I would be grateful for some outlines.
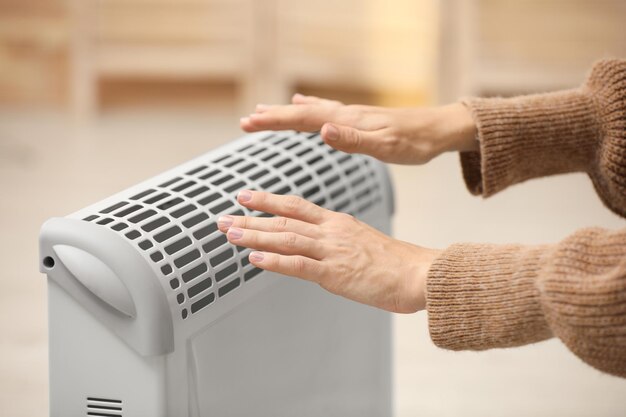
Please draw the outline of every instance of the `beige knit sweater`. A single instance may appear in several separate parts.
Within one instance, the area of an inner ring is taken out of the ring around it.
[[[437,346],[454,350],[481,350],[499,347],[512,347],[558,337],[581,359],[597,369],[626,378],[626,229],[615,231],[594,228],[580,230],[557,244],[534,246],[460,243],[447,248],[431,267],[427,282],[427,307],[431,337]],[[461,162],[466,183],[472,193],[488,197],[511,185],[532,178],[568,172],[587,172],[606,206],[626,218],[626,60],[606,60],[595,65],[586,83],[580,89],[505,99],[469,99],[464,101],[470,110],[477,125],[481,151],[461,153]]]

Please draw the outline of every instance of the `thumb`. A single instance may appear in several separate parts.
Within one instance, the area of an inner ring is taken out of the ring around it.
[[[326,123],[322,126],[321,135],[324,141],[330,146],[338,150],[349,153],[359,153],[368,154],[374,156],[377,146],[374,132],[361,131],[352,127],[328,123]]]

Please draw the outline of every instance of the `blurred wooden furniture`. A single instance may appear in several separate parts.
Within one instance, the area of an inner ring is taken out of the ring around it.
[[[580,84],[594,61],[603,57],[626,56],[626,3],[622,0],[597,0],[593,1],[577,0],[441,0],[441,43],[439,91],[439,100],[445,103],[463,95],[512,95],[572,87]]]
[[[74,32],[72,65],[73,71],[73,104],[76,113],[87,118],[97,111],[99,81],[121,79],[191,81],[201,79],[234,82],[240,90],[243,102],[249,102],[261,79],[256,54],[266,44],[263,18],[258,2],[250,0],[74,0],[72,10]]]
[[[392,2],[381,0],[323,0],[309,1],[279,0],[277,10],[277,52],[279,77],[288,85],[307,85],[364,90],[376,94],[378,102],[390,104],[408,104],[430,100],[435,90],[433,86],[437,36],[436,1],[397,0]]]
[[[391,5],[383,0],[319,0],[314,2],[297,0],[73,0],[73,101],[75,113],[86,119],[97,112],[99,99],[98,86],[101,80],[129,79],[191,80],[204,79],[232,82],[237,86],[241,110],[250,110],[255,102],[284,102],[297,86],[326,86],[379,92],[381,96],[429,98],[432,91],[432,71],[435,53],[433,39],[436,33],[435,8],[432,0],[421,1],[399,0]]]
[[[136,95],[134,87],[150,89],[141,103],[149,103],[153,88],[170,95],[172,86],[202,90],[206,85],[233,86],[241,111],[249,111],[255,102],[285,102],[296,89],[333,93],[343,91],[388,104],[410,104],[431,100],[435,90],[433,86],[437,37],[436,0],[319,0],[315,1],[303,0],[0,0],[0,101],[11,105],[22,102],[58,106],[68,102],[79,120],[90,120],[106,105],[122,91],[130,97]]]
[[[65,101],[65,94],[68,50],[67,43],[68,37],[67,22],[63,0],[0,0],[0,105],[28,105],[42,106]]]
[[[64,104],[68,99],[79,119],[94,117],[103,101],[99,86],[111,82],[123,88],[128,83],[149,81],[158,88],[166,84],[205,82],[234,86],[240,111],[249,111],[255,102],[284,102],[294,90],[327,92],[346,91],[365,92],[372,102],[393,105],[455,100],[460,95],[507,95],[577,86],[594,60],[609,55],[626,56],[626,1],[614,0],[374,0],[0,0],[0,103]]]

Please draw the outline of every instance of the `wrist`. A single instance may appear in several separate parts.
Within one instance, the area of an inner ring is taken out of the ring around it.
[[[479,151],[479,144],[477,138],[477,127],[468,108],[463,103],[453,103],[438,108],[438,118],[437,122],[438,137],[440,141],[440,145],[443,152],[450,151]]]
[[[405,277],[407,281],[406,289],[408,296],[408,304],[399,312],[406,313],[413,313],[425,309],[426,301],[426,283],[429,271],[433,262],[442,254],[442,250],[426,248],[414,245],[411,245],[413,250],[412,262],[408,263],[410,267]]]

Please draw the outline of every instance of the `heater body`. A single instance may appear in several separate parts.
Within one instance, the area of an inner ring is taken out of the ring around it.
[[[327,293],[313,283],[257,269],[246,260],[250,250],[229,244],[216,226],[217,217],[226,214],[266,216],[237,205],[236,192],[244,188],[299,195],[329,209],[348,212],[384,232],[389,234],[394,198],[386,166],[366,156],[342,154],[326,146],[317,135],[288,132],[260,132],[231,143],[64,218],[54,218],[45,223],[40,234],[40,269],[48,275],[50,386],[50,416],[56,416],[291,416],[391,416],[391,330],[389,314]]]

